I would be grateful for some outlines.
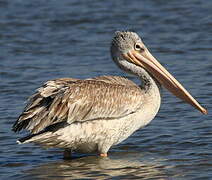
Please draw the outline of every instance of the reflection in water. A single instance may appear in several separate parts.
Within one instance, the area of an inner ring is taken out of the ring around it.
[[[140,159],[139,154],[133,154],[133,157],[129,157],[129,154],[126,155],[122,153],[121,157],[116,155],[109,158],[103,158],[95,156],[84,157],[71,160],[61,161],[55,162],[53,163],[43,164],[32,169],[28,170],[24,172],[25,176],[24,177],[25,179],[29,178],[29,179],[33,178],[50,179],[61,179],[65,180],[72,179],[93,178],[100,179],[115,177],[124,178],[139,178],[148,179],[153,178],[162,179],[167,178],[163,166],[153,160],[151,161],[144,160],[143,162],[140,162],[136,159]],[[143,159],[145,158],[140,158]]]

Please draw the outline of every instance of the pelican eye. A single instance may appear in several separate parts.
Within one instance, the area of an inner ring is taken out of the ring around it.
[[[144,51],[144,47],[143,49],[140,44],[136,43],[134,47],[135,50],[138,51]]]

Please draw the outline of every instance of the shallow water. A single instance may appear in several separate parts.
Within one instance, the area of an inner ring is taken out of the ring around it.
[[[85,1],[58,1],[54,0],[46,1],[39,0],[33,1],[15,0],[11,1],[0,1],[0,98],[0,179],[80,179],[84,178],[91,179],[108,179],[112,178],[121,179],[137,178],[150,179],[212,179],[212,125],[211,121],[212,83],[212,27],[212,1],[185,0],[183,3],[177,0],[169,1],[156,0],[132,1]],[[16,134],[11,131],[11,127],[23,109],[27,97],[46,80],[64,77],[86,78],[101,75],[123,75],[137,82],[136,78],[126,75],[118,69],[110,59],[109,48],[111,39],[115,30],[125,30],[132,29],[139,33],[152,52],[185,86],[209,111],[209,115],[204,116],[188,105],[183,103],[171,95],[167,91],[163,91],[163,100],[160,112],[151,124],[143,129],[138,131],[124,142],[112,148],[109,153],[109,158],[102,159],[93,155],[75,155],[75,159],[68,161],[63,160],[61,150],[57,149],[44,150],[32,144],[20,145],[15,143],[17,138],[23,136],[22,133]]]

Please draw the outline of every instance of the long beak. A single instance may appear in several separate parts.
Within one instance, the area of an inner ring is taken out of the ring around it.
[[[197,109],[204,114],[206,114],[208,113],[206,109],[199,104],[190,94],[171,74],[153,57],[149,51],[145,48],[145,51],[141,53],[138,52],[134,50],[129,51],[127,54],[123,54],[124,57],[129,60],[135,64],[144,68],[150,73],[166,88],[172,93],[179,98],[188,103]]]

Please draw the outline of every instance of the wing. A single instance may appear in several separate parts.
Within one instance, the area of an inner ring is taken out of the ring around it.
[[[13,127],[13,131],[19,131],[22,129],[30,130],[33,134],[39,132],[51,125],[64,121],[70,124],[74,122],[82,122],[92,120],[111,119],[124,117],[135,112],[141,108],[143,98],[141,89],[131,81],[121,77],[113,76],[103,76],[95,78],[83,80],[67,78],[68,79],[58,79],[46,82],[42,87],[38,89],[36,93],[30,97],[27,105]]]
[[[137,86],[134,82],[127,79],[123,77],[117,76],[101,76],[93,78],[91,80],[101,81],[109,84],[121,85],[125,86],[136,87],[137,89]],[[88,78],[87,80],[89,80]]]

